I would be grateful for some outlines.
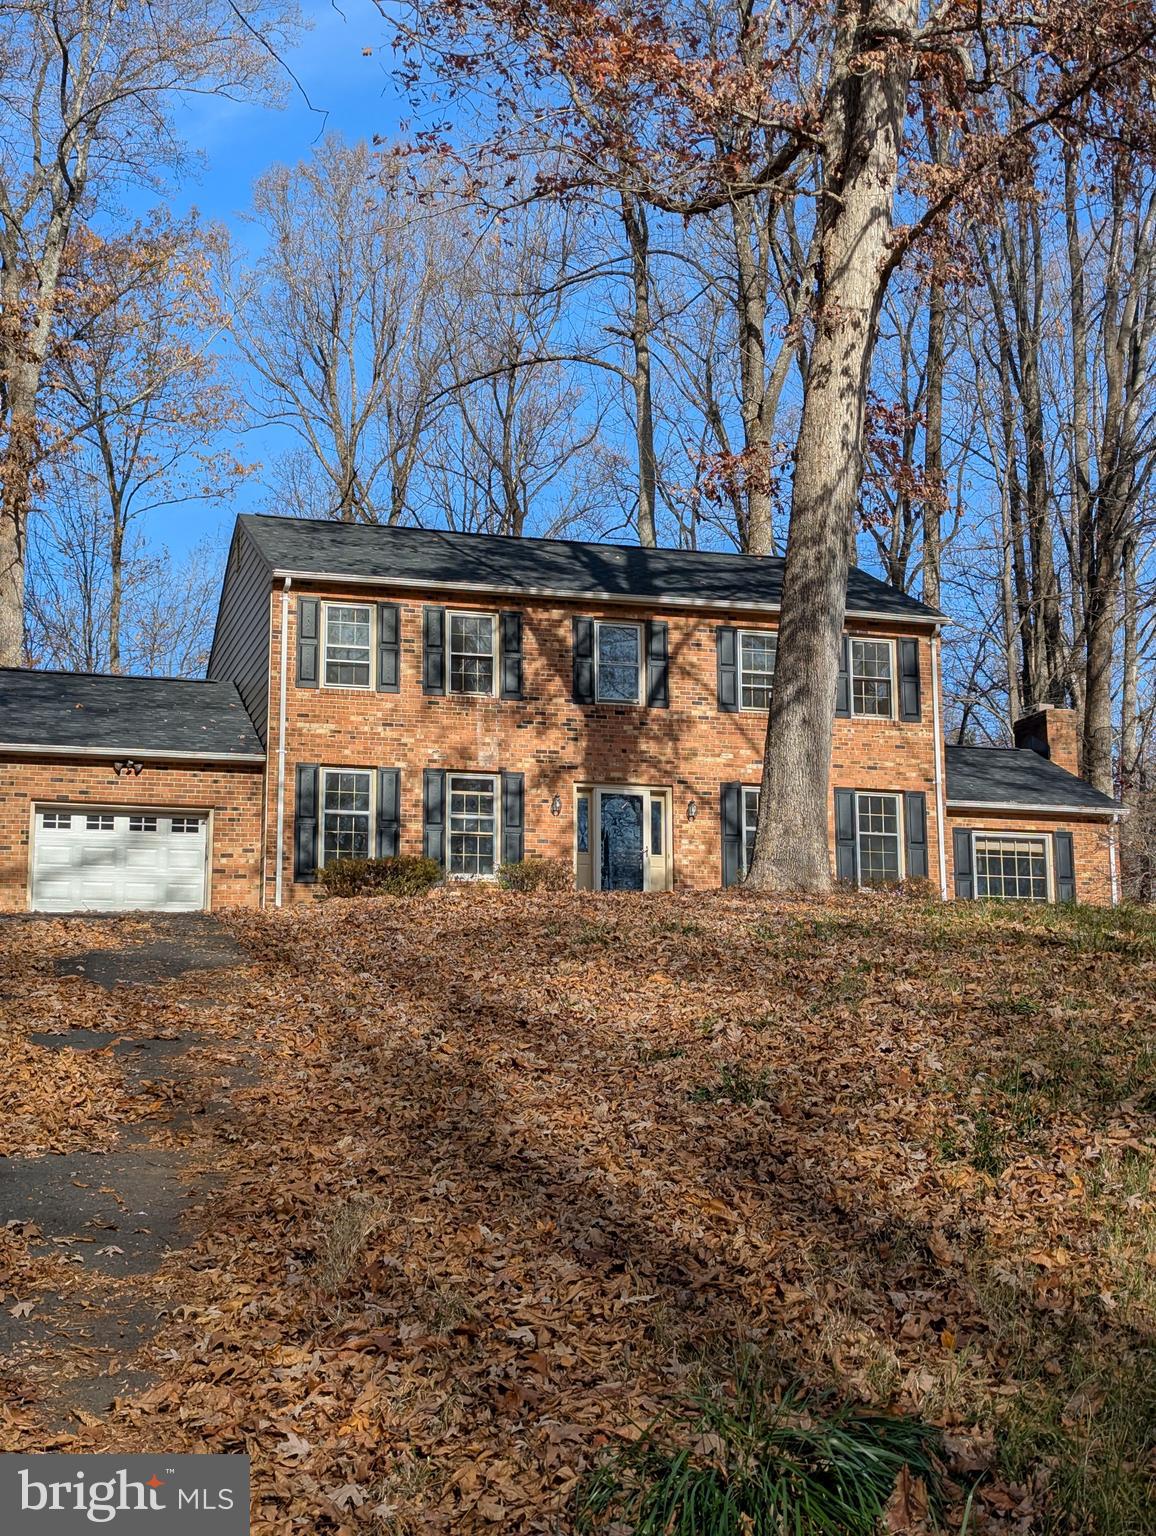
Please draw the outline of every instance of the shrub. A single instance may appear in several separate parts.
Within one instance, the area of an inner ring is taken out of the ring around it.
[[[740,1382],[733,1397],[702,1393],[684,1409],[661,1420],[596,1470],[578,1493],[578,1528],[588,1532],[626,1528],[638,1536],[730,1536],[743,1531],[755,1536],[874,1536],[903,1468],[923,1483],[933,1509],[939,1504],[941,1436],[935,1428],[913,1418],[861,1412],[790,1394],[780,1401],[757,1381]]]
[[[498,874],[499,885],[506,890],[524,892],[572,890],[574,883],[572,871],[564,861],[539,857],[531,857],[523,860],[502,865]]]
[[[335,897],[351,897],[365,895],[414,896],[422,894],[443,880],[443,870],[436,861],[424,857],[399,856],[377,859],[340,859],[323,867],[318,878],[328,895]]]

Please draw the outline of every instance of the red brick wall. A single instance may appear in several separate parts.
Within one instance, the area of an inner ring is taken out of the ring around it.
[[[212,812],[209,901],[215,907],[229,905],[255,906],[259,903],[264,782],[261,764],[207,765],[186,762],[146,763],[140,776],[117,778],[110,762],[54,757],[0,762],[0,911],[20,911],[28,909],[28,857],[33,803],[140,807]]]
[[[422,694],[422,600],[377,593],[401,604],[401,685],[399,694],[295,686],[297,588],[289,603],[289,648],[284,900],[297,899],[313,888],[292,883],[293,768],[298,761],[333,767],[401,767],[403,853],[420,853],[422,834],[422,773],[426,766],[479,771],[513,770],[525,773],[525,853],[572,860],[575,783],[632,783],[673,788],[674,879],[677,887],[717,887],[721,878],[719,787],[725,780],[759,784],[767,717],[761,713],[724,714],[717,707],[716,627],[721,624],[774,629],[768,615],[708,615],[640,606],[636,611],[588,602],[437,600],[450,607],[488,612],[518,606],[523,614],[523,701]],[[572,616],[640,621],[661,617],[669,623],[669,709],[572,703]],[[921,635],[922,721],[915,723],[857,718],[836,720],[831,787],[927,792],[930,872],[937,879],[930,647],[926,633]],[[276,801],[272,769],[277,749],[281,603],[275,600],[271,677],[267,899],[272,899]],[[892,638],[903,629],[849,621],[850,632]],[[347,601],[369,602],[367,594],[315,588],[309,594]],[[548,808],[555,793],[562,798],[562,814],[555,819]],[[699,809],[694,822],[685,815],[691,798]]]
[[[1073,855],[1077,901],[1095,905],[1111,905],[1112,899],[1110,837],[1114,835],[1111,822],[1041,816],[1028,817],[986,811],[948,814],[946,837],[950,892],[954,893],[953,829],[957,827],[998,832],[1030,832],[1049,836],[1056,830],[1070,831],[1073,837]]]

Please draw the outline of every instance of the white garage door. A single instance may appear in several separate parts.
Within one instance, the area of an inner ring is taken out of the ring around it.
[[[200,911],[205,904],[206,822],[205,817],[149,811],[128,813],[37,808],[35,813],[31,905],[38,911],[117,910]]]

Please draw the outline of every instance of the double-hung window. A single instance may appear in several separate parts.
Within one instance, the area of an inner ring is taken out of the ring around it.
[[[740,702],[742,710],[763,711],[769,710],[777,650],[777,635],[769,632],[754,632],[742,631],[739,637]]]
[[[331,604],[324,607],[324,681],[327,686],[369,689],[371,685],[371,657],[372,613],[370,605]]]
[[[496,872],[498,843],[497,830],[498,802],[496,777],[488,775],[465,775],[449,774],[447,778],[449,849],[448,870],[452,876],[471,878],[491,876]]]
[[[899,796],[890,794],[859,793],[857,797],[856,811],[859,882],[863,885],[896,884],[902,877],[901,824]]]
[[[595,698],[601,702],[639,704],[641,697],[641,629],[640,625],[599,622],[596,626],[595,647]]]
[[[974,844],[975,893],[978,899],[1018,900],[1045,902],[1049,901],[1049,874],[1046,842],[1042,837],[1013,837],[976,833]]]
[[[496,673],[495,656],[496,626],[494,616],[489,614],[451,613],[448,617],[449,663],[449,684],[451,693],[481,695],[493,695]]]
[[[851,704],[852,713],[857,716],[893,718],[893,649],[890,641],[850,639]]]
[[[322,863],[326,864],[341,858],[368,858],[370,850],[371,830],[371,775],[369,771],[325,769],[322,774]]]

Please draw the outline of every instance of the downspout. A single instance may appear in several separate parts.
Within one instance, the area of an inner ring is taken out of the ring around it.
[[[1108,844],[1110,875],[1111,901],[1112,908],[1119,904],[1119,886],[1117,864],[1117,841],[1120,823],[1119,818],[1115,818],[1109,829],[1108,836]]]
[[[941,900],[947,901],[948,895],[946,860],[943,770],[944,746],[941,734],[939,655],[938,634],[931,638],[932,693],[936,814],[939,880]]]
[[[276,831],[275,906],[279,909],[283,903],[283,875],[286,756],[286,711],[289,591],[292,584],[292,577],[285,577],[281,597],[280,650],[280,686],[278,718],[277,789]]]

